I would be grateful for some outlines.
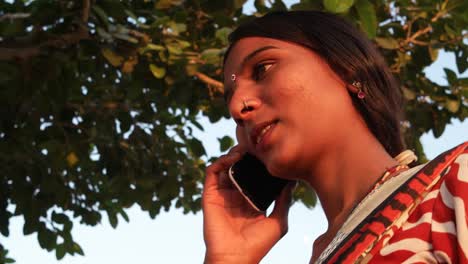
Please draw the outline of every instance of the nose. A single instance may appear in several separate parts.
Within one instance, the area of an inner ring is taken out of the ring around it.
[[[252,118],[252,117],[261,106],[261,102],[259,98],[251,94],[237,94],[237,93],[233,95],[229,104],[229,108],[231,115],[237,124],[237,125],[241,126],[248,120]]]

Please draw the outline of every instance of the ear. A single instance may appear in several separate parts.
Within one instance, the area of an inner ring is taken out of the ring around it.
[[[357,81],[355,81],[351,84],[347,84],[347,89],[351,92],[355,94],[357,94],[360,90],[361,88],[362,90],[362,86],[361,82]]]
[[[346,89],[347,87],[348,91],[355,94],[356,93],[358,93],[359,89],[355,86],[351,84],[346,84]]]

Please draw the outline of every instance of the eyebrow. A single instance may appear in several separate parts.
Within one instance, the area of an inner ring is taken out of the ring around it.
[[[241,69],[243,69],[246,63],[260,53],[267,50],[272,49],[279,49],[278,47],[270,45],[266,46],[264,46],[259,48],[255,50],[249,54],[242,60],[241,65]]]
[[[268,45],[259,48],[250,53],[242,60],[240,69],[243,69],[247,63],[257,55],[262,52],[271,49],[279,49],[278,47],[270,45]],[[225,85],[224,98],[225,102],[228,102],[233,92],[233,90],[232,88],[228,89],[225,88],[227,88]]]

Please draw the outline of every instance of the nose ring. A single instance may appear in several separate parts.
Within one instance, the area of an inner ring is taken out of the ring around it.
[[[245,110],[247,110],[249,107],[246,100],[243,100],[243,105]]]

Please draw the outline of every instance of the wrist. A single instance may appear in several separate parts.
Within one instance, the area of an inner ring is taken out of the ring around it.
[[[258,261],[253,261],[248,259],[245,255],[229,254],[218,255],[214,255],[207,253],[205,255],[204,264],[237,264],[241,263],[246,264],[257,264],[260,262]]]

